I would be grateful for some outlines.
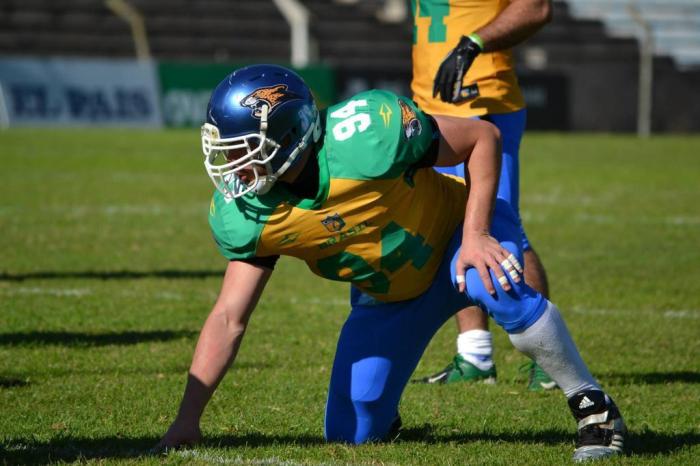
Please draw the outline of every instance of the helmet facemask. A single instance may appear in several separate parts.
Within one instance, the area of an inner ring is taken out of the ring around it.
[[[308,147],[310,139],[317,140],[320,134],[320,118],[316,110],[315,123],[310,126],[297,145],[288,156],[286,161],[275,171],[271,163],[282,147],[280,143],[266,136],[268,123],[268,107],[263,105],[260,123],[260,131],[230,138],[221,138],[219,130],[214,124],[206,123],[201,128],[202,148],[205,156],[204,165],[216,188],[228,199],[238,198],[252,192],[258,195],[267,193],[283,173],[294,164],[300,154]],[[244,171],[247,176],[247,182],[240,176]],[[236,157],[231,157],[232,151]]]

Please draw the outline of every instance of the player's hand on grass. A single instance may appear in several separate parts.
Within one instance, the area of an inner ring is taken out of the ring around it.
[[[188,446],[193,446],[201,440],[201,432],[199,425],[189,422],[184,422],[177,419],[171,424],[168,430],[160,441],[151,451],[155,453],[160,453],[172,449],[176,449]]]
[[[505,248],[493,237],[487,232],[479,232],[475,231],[465,233],[459,255],[456,261],[456,279],[459,291],[464,292],[466,287],[465,278],[467,269],[473,267],[477,270],[486,290],[493,296],[496,292],[488,270],[492,270],[503,290],[509,291],[511,286],[505,274],[509,275],[514,282],[520,282],[523,269],[517,258]]]
[[[461,100],[462,81],[474,60],[482,50],[479,44],[469,36],[462,36],[457,46],[452,50],[449,53],[441,63],[434,80],[433,98],[439,94],[442,101],[450,103],[455,103]]]

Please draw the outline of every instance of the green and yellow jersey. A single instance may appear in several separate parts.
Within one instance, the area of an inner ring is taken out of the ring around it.
[[[478,84],[479,96],[475,99],[455,104],[443,102],[437,97],[433,98],[433,88],[434,78],[441,63],[447,55],[458,43],[462,35],[468,35],[489,23],[501,13],[509,3],[509,0],[412,0],[414,19],[414,41],[412,50],[413,70],[412,90],[416,103],[427,113],[467,117],[517,111],[525,106],[514,69],[512,54],[510,50],[483,53],[477,56],[464,78],[463,85]]]
[[[328,279],[351,282],[366,293],[381,301],[397,301],[416,297],[428,288],[437,270],[449,240],[463,219],[467,194],[464,180],[439,174],[430,167],[420,167],[433,142],[435,130],[430,119],[409,100],[384,91],[367,91],[329,108],[325,117],[325,131],[317,155],[320,174],[318,191],[314,199],[298,199],[280,182],[266,195],[248,195],[229,201],[218,192],[214,194],[210,209],[210,225],[221,254],[232,261],[287,254],[304,260],[313,272]]]

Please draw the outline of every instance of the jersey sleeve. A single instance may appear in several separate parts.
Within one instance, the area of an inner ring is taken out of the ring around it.
[[[246,218],[236,204],[244,201],[234,200],[228,204],[218,192],[213,197],[210,205],[209,218],[209,224],[214,240],[219,251],[224,257],[230,260],[247,260],[257,257],[256,250],[258,241],[263,224],[253,220],[253,216]]]
[[[433,119],[418,108],[413,101],[405,97],[397,97],[398,106],[401,116],[401,125],[399,139],[397,146],[396,163],[407,167],[417,165],[431,165],[423,159],[433,157],[432,150],[439,139],[439,133]]]
[[[345,101],[329,108],[326,126],[327,132],[325,145],[328,156],[329,167],[335,176],[356,179],[378,179],[393,178],[399,176],[411,167],[425,165],[424,160],[430,157],[438,134],[430,116],[421,111],[412,100],[384,90],[373,90],[360,93]]]

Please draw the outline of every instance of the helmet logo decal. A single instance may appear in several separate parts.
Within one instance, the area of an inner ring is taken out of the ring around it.
[[[303,97],[293,92],[288,90],[288,86],[284,84],[278,84],[271,86],[258,88],[249,94],[240,101],[241,105],[251,108],[251,115],[256,118],[261,118],[263,105],[269,108],[268,114],[272,114],[277,107],[285,102],[293,100],[299,100]]]
[[[418,119],[415,111],[400,99],[398,101],[401,111],[402,123],[405,135],[408,140],[415,136],[420,135],[422,131],[422,127],[419,119]]]

